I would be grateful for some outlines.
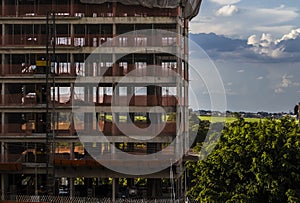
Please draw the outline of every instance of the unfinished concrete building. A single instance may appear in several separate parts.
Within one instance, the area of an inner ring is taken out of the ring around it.
[[[110,162],[123,168],[124,164],[120,159],[113,160],[116,152],[111,146],[125,153],[138,155],[158,152],[171,143],[179,133],[187,138],[188,86],[183,82],[188,80],[188,37],[189,21],[198,13],[201,0],[171,0],[167,1],[157,0],[145,1],[127,0],[121,1],[111,0],[2,0],[0,12],[1,33],[0,60],[1,95],[0,100],[0,124],[1,160],[0,164],[2,200],[11,198],[12,195],[30,195],[110,197],[115,198],[121,195],[136,195],[141,198],[160,198],[170,194],[170,189],[176,193],[176,197],[181,198],[184,194],[184,185],[182,177],[184,172],[182,159],[162,170],[151,174],[143,175],[123,174],[106,167],[96,160],[90,153],[108,154],[111,158]],[[139,128],[146,128],[151,124],[165,123],[164,129],[154,138],[146,141],[134,139],[121,131],[120,126],[126,129],[130,122]],[[79,135],[88,135],[91,130],[100,131],[105,135],[109,143],[80,142]],[[96,61],[89,62],[90,54],[100,49],[101,54]],[[138,30],[158,30],[169,31],[162,34],[134,32]],[[151,107],[161,107],[165,111],[152,111]],[[83,109],[82,114],[73,114],[76,108]],[[155,66],[155,74],[149,72],[151,66]],[[170,180],[170,172],[176,181]],[[128,188],[137,188],[129,193]],[[173,153],[180,149],[173,147]],[[124,106],[130,107],[128,113]],[[133,35],[125,34],[133,31]],[[150,121],[151,116],[156,118]]]

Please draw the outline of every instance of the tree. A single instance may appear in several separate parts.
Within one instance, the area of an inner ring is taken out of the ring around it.
[[[277,120],[263,120],[259,122],[246,122],[241,118],[234,122],[226,125],[224,129],[220,140],[211,154],[205,159],[189,165],[190,170],[193,171],[193,185],[189,192],[190,196],[202,202],[260,202],[258,203],[270,202],[274,203],[279,202],[300,202],[300,141],[299,128],[294,119],[287,117]]]

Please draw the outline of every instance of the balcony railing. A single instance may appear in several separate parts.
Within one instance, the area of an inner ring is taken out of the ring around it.
[[[87,62],[85,63],[75,62],[73,65],[69,62],[61,62],[56,64],[55,71],[55,76],[87,76],[92,77],[103,76],[107,77],[112,76],[124,76],[126,75],[130,77],[152,76],[163,77],[173,77],[177,76],[178,70],[177,68],[166,67],[162,67],[158,65],[149,65],[145,67],[139,67],[128,63],[128,67],[121,66],[118,64],[114,64],[113,66],[107,67],[103,66],[99,61],[99,63],[95,63],[87,70],[86,66]],[[38,67],[34,64],[0,64],[1,75],[7,76],[12,75],[21,76],[27,75],[42,74],[46,74],[46,70],[45,67]],[[85,74],[89,71],[89,75]]]
[[[166,96],[144,95],[137,95],[119,96],[105,95],[103,96],[98,96],[99,98],[98,102],[94,102],[94,106],[145,106],[143,107],[150,106],[172,107],[176,107],[178,104],[178,97],[170,95],[171,96]],[[0,105],[7,106],[13,106],[17,105],[28,106],[35,106],[38,104],[46,104],[46,98],[41,95],[38,96],[37,93],[29,93],[25,95],[21,93],[16,93],[14,94],[5,94],[3,103],[0,103]],[[75,100],[70,99],[66,100],[68,98],[64,98],[60,101],[56,100],[55,105],[59,106],[60,105],[72,105],[70,104],[77,105],[91,105],[91,102],[86,102],[82,100]],[[52,108],[53,101],[48,102]]]
[[[88,35],[76,34],[72,36],[67,34],[57,34],[56,39],[56,45],[59,47],[98,47],[102,46],[107,47],[170,47],[174,47],[179,45],[179,43],[176,36],[172,34],[163,36],[162,35],[154,36],[141,35],[137,36],[127,35],[116,36],[114,39],[112,35],[104,35],[90,34]],[[3,42],[2,46],[46,46],[47,40],[47,36],[44,34],[5,34]]]

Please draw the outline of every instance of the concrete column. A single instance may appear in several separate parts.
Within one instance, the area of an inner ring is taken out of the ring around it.
[[[74,24],[70,24],[70,30],[71,40],[71,44],[74,45],[73,43],[74,41],[73,42],[74,38],[74,34],[75,34],[74,28]]]
[[[74,147],[74,143],[72,143],[74,142],[70,143],[70,160],[74,160],[75,158]]]
[[[69,180],[70,190],[70,197],[74,197],[74,178],[71,177]],[[74,148],[74,144],[73,141],[70,145],[70,160],[74,160],[75,159]]]
[[[4,161],[6,161],[7,163],[8,159],[8,150],[7,152],[8,147],[8,143],[4,143],[4,150],[7,150],[6,151],[6,153],[4,153]],[[4,152],[5,152],[5,151],[4,151]]]
[[[3,142],[1,142],[1,162],[5,162],[5,143]]]
[[[5,54],[1,54],[2,60],[1,64],[0,75],[4,75],[5,73]],[[3,40],[3,37],[2,38]],[[3,42],[2,43],[3,45]]]
[[[180,79],[178,82],[177,80],[177,85],[176,87],[177,91],[177,95],[179,99],[178,104],[179,104],[176,110],[176,138],[174,150],[174,154],[175,152],[177,159],[179,155],[182,155],[182,151],[183,137],[182,132],[183,134],[182,128],[183,122],[182,118],[183,114],[182,109],[183,109],[181,100],[182,98],[182,83]]]
[[[116,201],[116,178],[113,178],[112,183],[112,203],[115,203]]]
[[[75,196],[74,191],[74,178],[70,178],[70,183],[69,181],[70,187],[70,197],[74,197]]]
[[[6,83],[2,82],[1,87],[1,102],[3,106],[5,102],[5,84]]]
[[[0,72],[0,76],[1,75],[3,74],[4,76],[5,70],[5,54],[2,54],[1,57],[2,57],[2,61],[1,65],[2,65]],[[5,24],[2,24],[2,31],[1,36],[2,34],[2,40],[1,42],[2,46],[5,45]],[[2,1],[2,13],[4,16],[3,12],[5,11],[3,11],[4,5],[3,5],[5,1],[3,0]]]
[[[116,126],[119,122],[119,113],[113,113],[113,118],[112,131],[112,135],[117,135],[117,126]],[[117,98],[119,97],[119,87],[115,85],[117,84],[113,84],[113,97],[115,97],[111,100],[115,103],[112,104],[112,107],[118,104]]]
[[[114,38],[117,34],[116,24],[114,23],[112,26],[112,32]]]
[[[182,62],[181,64],[182,58],[182,36],[183,36],[181,24],[180,26],[179,21],[176,26],[177,32],[177,56],[178,54],[177,61],[177,73],[182,76]]]
[[[114,142],[110,144],[111,154],[111,158],[114,159],[115,159],[116,153],[116,145]]]
[[[73,16],[74,16],[74,0],[70,0],[70,15]]]
[[[183,120],[184,118],[184,130],[183,128],[185,135],[184,135],[185,137],[185,149],[184,149],[185,151],[189,150],[190,145],[189,136],[189,117],[188,100],[188,83],[185,82],[184,85],[184,115]]]
[[[34,183],[35,187],[35,194],[37,197],[38,193],[38,177],[37,170],[37,166],[35,166],[35,185]]]
[[[188,81],[189,81],[189,76],[188,65],[187,61],[189,60],[189,53],[188,49],[189,51],[188,39],[188,35],[189,31],[188,24],[189,23],[188,20],[185,20],[184,25],[184,32],[186,36],[185,35],[184,42],[184,57],[185,63],[184,72],[185,80]]]
[[[5,16],[5,10],[6,10],[5,6],[5,2],[6,1],[2,0],[2,16]]]
[[[70,126],[69,133],[72,137],[74,134],[75,129],[73,128],[75,128],[74,125],[74,116],[73,112],[70,112],[69,120],[70,122]]]
[[[112,13],[115,18],[116,14],[117,10],[116,12],[117,7],[117,3],[115,2],[113,2],[112,5]]]
[[[70,73],[72,75],[76,75],[76,70],[74,58],[74,54],[70,53],[70,64],[71,68]],[[73,38],[71,36],[71,44],[73,42]]]
[[[2,173],[1,176],[1,200],[5,200],[5,174]]]
[[[117,36],[117,30],[115,22],[113,22],[112,29],[113,39],[112,44],[113,48],[115,45],[116,47],[118,43],[115,37]],[[115,54],[113,54],[113,61],[112,59],[113,63],[117,62],[115,60]],[[114,17],[113,20],[115,19]]]

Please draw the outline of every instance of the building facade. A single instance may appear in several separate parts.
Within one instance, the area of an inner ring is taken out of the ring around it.
[[[0,12],[1,33],[0,60],[1,95],[0,100],[0,124],[1,160],[0,164],[2,201],[12,195],[54,195],[108,197],[121,195],[135,195],[142,198],[157,198],[169,194],[171,187],[178,198],[184,196],[184,166],[181,158],[172,162],[172,158],[183,154],[187,151],[188,129],[188,21],[198,13],[201,1],[197,0],[183,1],[132,1],[78,0],[2,0]],[[155,158],[142,162],[143,155],[151,155],[161,151],[165,159]],[[134,169],[153,166],[153,173],[141,173]],[[166,161],[171,159],[169,167],[161,167]],[[101,138],[87,140],[95,133]],[[128,154],[138,158],[131,163]],[[159,167],[163,170],[154,170]]]

